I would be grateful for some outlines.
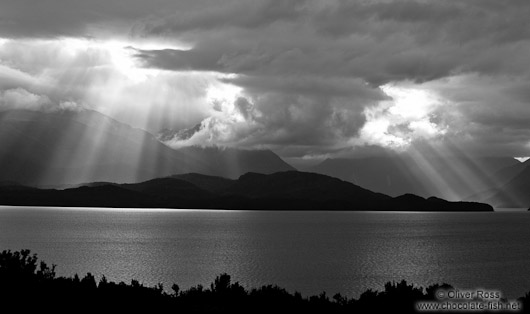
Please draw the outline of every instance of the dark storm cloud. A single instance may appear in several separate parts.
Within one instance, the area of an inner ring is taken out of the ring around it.
[[[265,129],[274,131],[263,135],[256,141],[279,146],[285,145],[322,146],[330,149],[336,146],[339,138],[341,143],[356,135],[359,129],[365,121],[362,112],[364,106],[389,98],[379,90],[375,90],[362,81],[348,78],[339,78],[335,79],[310,76],[293,78],[294,77],[261,76],[237,76],[239,77],[222,79],[222,81],[243,87],[244,91],[253,99],[255,109],[261,113],[262,117],[258,119]]]
[[[436,112],[423,114],[421,127],[424,132],[433,123],[433,130],[448,130],[444,136],[456,142],[474,141],[474,145],[498,150],[525,147],[528,130],[524,122],[529,120],[530,51],[530,2],[526,0],[395,0],[391,1],[303,0],[290,1],[258,0],[251,1],[225,0],[145,1],[141,0],[39,1],[19,0],[0,3],[0,37],[24,37],[97,36],[139,38],[162,38],[188,44],[189,49],[135,49],[135,57],[143,67],[179,72],[215,72],[224,74],[219,81],[241,87],[241,95],[231,105],[217,108],[220,115],[207,120],[207,128],[219,136],[223,143],[246,146],[272,145],[290,155],[335,153],[350,144],[351,137],[357,137],[367,121],[366,108],[379,108],[378,117],[384,122],[390,112],[381,104],[390,99],[378,86],[404,83],[431,92],[448,103],[436,107]],[[405,133],[411,129],[410,121],[399,118],[388,132]],[[13,81],[31,84],[30,77],[22,75],[26,72],[9,74]],[[84,76],[88,80],[93,76],[89,73]],[[7,75],[0,70],[0,77]]]
[[[105,21],[103,12],[110,6],[105,5],[104,1],[69,1],[47,0],[42,1],[18,0],[16,1],[3,1],[0,5],[0,36],[9,38],[30,37],[28,38],[43,37],[74,36],[87,36],[87,28],[90,24]],[[102,9],[97,9],[99,4]]]
[[[111,31],[124,30],[134,33],[140,31],[148,26],[150,33],[188,30],[217,28],[221,25],[227,26],[231,25],[247,28],[259,27],[280,20],[289,20],[298,17],[304,0],[284,1],[267,0],[263,1],[238,1],[228,0],[221,2],[213,0],[153,0],[149,1],[139,0],[93,0],[89,1],[75,0],[21,0],[13,1],[7,0],[0,3],[0,36],[11,38],[22,37],[29,37],[88,36],[97,35],[97,30],[102,31],[110,27]],[[132,30],[128,28],[120,28],[119,26],[133,26]]]
[[[143,21],[148,18],[165,16],[178,12],[186,12],[214,4],[219,2],[210,0],[152,0],[148,1],[142,0],[41,0],[37,1],[29,0],[5,0],[0,3],[0,37],[15,38],[34,38],[67,36],[72,37],[89,37],[104,34],[110,37],[134,35],[134,25],[143,25]]]
[[[382,100],[387,99],[381,91],[374,89],[367,85],[364,81],[347,77],[332,78],[324,77],[306,76],[294,77],[260,76],[242,76],[222,79],[223,82],[229,83],[244,87],[246,91],[256,94],[274,91],[285,94],[303,95],[310,96],[323,96],[354,99],[366,101],[371,100]]]
[[[524,0],[477,0],[461,1],[457,0],[435,1],[398,0],[394,1],[338,1],[315,14],[314,22],[317,30],[336,36],[360,33],[383,38],[405,31],[417,38],[418,42],[429,41],[433,42],[442,39],[452,42],[463,42],[479,40],[490,37],[499,42],[518,41],[527,37],[530,31],[528,27],[530,22],[525,18],[529,12],[529,3]]]
[[[267,118],[262,127],[268,130],[276,130],[273,137],[255,139],[269,144],[328,145],[329,149],[349,136],[357,136],[365,121],[364,109],[388,98],[378,87],[383,84],[406,81],[421,84],[429,82],[443,82],[446,78],[478,74],[476,81],[483,84],[473,86],[473,91],[466,91],[466,85],[459,86],[460,92],[474,98],[476,103],[472,105],[465,103],[451,108],[459,113],[459,119],[455,119],[442,108],[421,126],[425,131],[431,122],[441,123],[437,129],[454,128],[460,131],[447,134],[467,136],[485,142],[491,129],[487,125],[493,123],[505,128],[516,128],[527,117],[524,103],[515,99],[525,95],[516,91],[507,94],[497,89],[494,103],[484,95],[493,81],[479,80],[480,76],[498,78],[500,86],[504,85],[506,77],[517,77],[516,81],[528,81],[530,46],[530,3],[523,1],[472,0],[468,1],[300,1],[286,7],[264,2],[270,10],[256,3],[238,6],[234,1],[226,8],[217,11],[211,8],[198,9],[187,15],[183,12],[148,22],[144,29],[147,34],[169,34],[194,44],[190,50],[140,50],[137,55],[145,66],[179,71],[184,70],[213,71],[236,75],[223,81],[242,87],[246,95]],[[520,145],[522,136],[513,136],[514,141]],[[477,125],[479,130],[470,129],[469,124]],[[405,121],[402,126],[409,130],[409,122]],[[246,7],[249,14],[241,14],[241,10]],[[392,133],[396,126],[387,129]]]
[[[297,74],[359,77],[374,84],[403,80],[427,81],[462,72],[482,72],[486,74],[518,70],[517,65],[527,61],[522,52],[528,49],[527,45],[530,34],[530,3],[519,1],[503,1],[503,6],[487,1],[392,1],[388,2],[340,1],[319,6],[313,1],[307,1],[303,4],[293,5],[304,18],[280,20],[282,25],[258,22],[263,18],[269,21],[268,11],[259,16],[260,10],[255,10],[250,16],[257,22],[251,25],[239,23],[239,11],[233,9],[211,19],[200,28],[200,19],[191,27],[185,14],[159,20],[155,29],[146,27],[146,31],[156,33],[163,32],[186,38],[197,45],[189,51],[144,51],[138,55],[149,66],[178,70],[194,68],[231,73],[288,75]],[[205,8],[205,16],[215,11]]]
[[[136,50],[137,52],[136,57],[144,61],[148,67],[170,70],[181,71],[191,70],[224,72],[218,64],[218,57],[216,52],[209,50],[198,51],[194,50],[186,50],[166,49],[164,50]]]
[[[187,11],[178,11],[159,20],[153,20],[145,26],[149,33],[160,34],[176,32],[203,30],[209,30],[221,27],[258,28],[271,24],[278,21],[291,21],[302,16],[304,9],[305,0],[278,1],[274,0],[252,1],[232,1],[228,0],[221,3],[203,8]]]

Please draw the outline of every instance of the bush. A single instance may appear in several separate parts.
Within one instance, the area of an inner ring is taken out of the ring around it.
[[[75,312],[88,310],[95,311],[119,310],[121,312],[128,310],[135,311],[145,310],[150,312],[166,310],[188,313],[269,313],[278,312],[323,313],[354,313],[381,312],[416,313],[415,302],[422,300],[434,300],[434,294],[439,288],[448,289],[449,285],[433,285],[425,289],[409,284],[405,281],[386,283],[384,291],[366,290],[358,299],[348,298],[336,293],[331,299],[323,292],[317,296],[303,297],[298,291],[293,294],[278,286],[268,285],[247,290],[237,282],[232,283],[230,276],[225,273],[217,277],[207,290],[201,284],[182,291],[176,283],[172,287],[173,293],[166,293],[161,284],[150,288],[133,279],[130,284],[109,282],[104,275],[98,283],[93,275],[89,273],[80,279],[77,274],[73,277],[56,277],[55,266],[50,267],[43,262],[38,263],[37,255],[31,255],[29,249],[18,252],[4,251],[0,254],[0,291],[4,307],[11,308],[11,306],[25,310],[46,310]],[[530,292],[518,300],[524,304],[529,304]]]

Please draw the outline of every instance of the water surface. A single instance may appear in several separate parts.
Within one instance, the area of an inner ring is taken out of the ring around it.
[[[525,212],[508,211],[485,213],[333,212],[271,212],[237,211],[94,209],[7,207],[0,207],[0,250],[29,248],[47,262],[56,264],[59,275],[84,274],[89,271],[98,277],[104,274],[109,280],[129,282],[133,278],[152,286],[161,281],[168,289],[173,282],[184,288],[199,284],[207,285],[220,273],[225,272],[248,288],[266,284],[277,284],[291,291],[299,291],[306,295],[319,293],[324,290],[330,295],[338,292],[355,297],[368,288],[381,289],[386,281],[405,279],[419,285],[446,282],[463,289],[485,288],[501,290],[506,297],[518,297],[530,290],[530,215]]]

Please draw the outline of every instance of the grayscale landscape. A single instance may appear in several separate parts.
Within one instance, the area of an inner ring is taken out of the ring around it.
[[[472,311],[526,312],[530,307],[530,122],[530,2],[523,0],[351,0],[219,0],[131,0],[51,1],[0,0],[0,295],[11,304],[28,304],[27,310],[134,310],[209,313],[332,313]]]

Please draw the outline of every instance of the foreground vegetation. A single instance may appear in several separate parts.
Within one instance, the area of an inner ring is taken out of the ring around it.
[[[171,292],[167,292],[161,284],[153,287],[147,287],[133,279],[130,284],[110,282],[104,276],[97,282],[94,276],[89,273],[83,277],[58,277],[55,272],[55,265],[50,267],[27,250],[20,251],[3,251],[0,255],[0,295],[4,308],[16,308],[20,310],[46,310],[75,312],[86,311],[132,310],[162,311],[189,313],[270,313],[279,312],[302,313],[365,313],[369,312],[388,313],[415,313],[415,303],[420,300],[435,300],[434,294],[439,288],[450,289],[449,285],[433,285],[426,288],[416,287],[404,281],[385,284],[385,291],[374,291],[370,289],[361,294],[358,299],[348,298],[338,294],[330,298],[324,292],[317,296],[302,297],[300,293],[290,293],[281,287],[270,285],[247,290],[237,282],[233,283],[229,275],[223,274],[217,277],[209,287],[198,286],[182,291],[174,284]],[[526,306],[530,300],[530,292],[519,300]]]

